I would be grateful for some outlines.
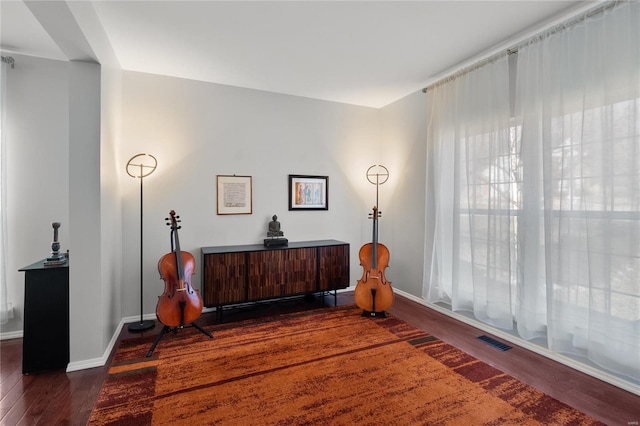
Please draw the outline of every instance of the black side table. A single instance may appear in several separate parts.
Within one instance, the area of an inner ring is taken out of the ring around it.
[[[45,259],[31,265],[21,268],[25,273],[24,321],[23,330],[23,374],[27,374],[41,371],[66,368],[70,360],[69,337],[69,260],[64,265],[54,266],[45,266]]]

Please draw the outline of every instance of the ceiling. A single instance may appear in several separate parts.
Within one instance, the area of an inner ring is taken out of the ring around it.
[[[378,108],[382,107],[422,88],[454,70],[499,48],[504,48],[593,4],[585,1],[524,1],[127,1],[11,1],[1,0],[0,40],[2,51],[62,60],[95,60],[103,64],[110,55],[122,69],[177,77]]]

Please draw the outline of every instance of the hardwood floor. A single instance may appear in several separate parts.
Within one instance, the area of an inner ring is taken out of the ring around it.
[[[609,425],[638,425],[640,421],[640,397],[581,373],[525,349],[517,347],[507,351],[500,351],[480,341],[476,337],[485,333],[397,295],[394,303],[388,312],[414,325],[563,402],[580,410]],[[102,367],[67,373],[62,370],[28,375],[22,375],[22,339],[5,340],[0,343],[0,424],[8,426],[19,425],[86,425],[106,374],[107,367]],[[298,300],[258,306],[254,308],[225,311],[224,320],[230,322],[247,318],[318,307],[323,301],[310,302]],[[119,338],[144,335],[158,335],[162,326],[158,324],[154,329],[140,333],[130,333],[125,325]],[[202,326],[216,322],[216,313],[202,314],[197,322]],[[353,304],[353,292],[338,294],[338,305]],[[333,297],[327,297],[327,304],[333,304]]]

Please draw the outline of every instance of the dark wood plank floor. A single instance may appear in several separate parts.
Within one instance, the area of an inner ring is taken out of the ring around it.
[[[560,400],[610,425],[638,425],[640,421],[640,397],[576,371],[525,349],[518,347],[502,352],[480,341],[476,337],[485,333],[398,295],[388,312],[410,323]],[[73,372],[55,371],[29,375],[21,375],[22,339],[5,340],[0,343],[0,424],[9,426],[18,425],[86,425],[106,374],[107,367],[96,368]],[[225,311],[226,322],[302,309],[311,309],[321,305],[321,300],[314,302],[296,300],[246,309]],[[157,335],[161,329],[159,323],[156,328],[142,333],[130,333],[125,325],[120,334],[120,338],[136,335]],[[201,315],[197,322],[202,326],[216,321],[216,315],[210,313]],[[338,295],[338,304],[353,304],[353,293],[348,292]],[[333,304],[333,297],[327,297],[327,304]]]

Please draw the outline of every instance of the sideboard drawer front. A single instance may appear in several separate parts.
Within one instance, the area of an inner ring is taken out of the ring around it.
[[[261,251],[249,253],[248,288],[248,300],[257,300],[280,297],[286,294],[283,287],[286,282],[286,269],[285,269],[287,254],[287,250],[277,250],[273,251]]]
[[[343,289],[349,287],[350,272],[349,244],[342,245],[319,247],[319,259],[320,263],[319,270],[319,286],[318,290],[324,291],[329,290]]]
[[[298,294],[311,293],[317,291],[316,286],[317,248],[302,248],[300,249],[289,250],[288,257],[286,263],[286,274],[287,292],[290,294]]]
[[[244,253],[221,253],[219,254],[212,254],[204,256],[204,275],[206,278],[206,285],[204,285],[204,306],[214,306],[242,302],[246,300],[246,262]]]

